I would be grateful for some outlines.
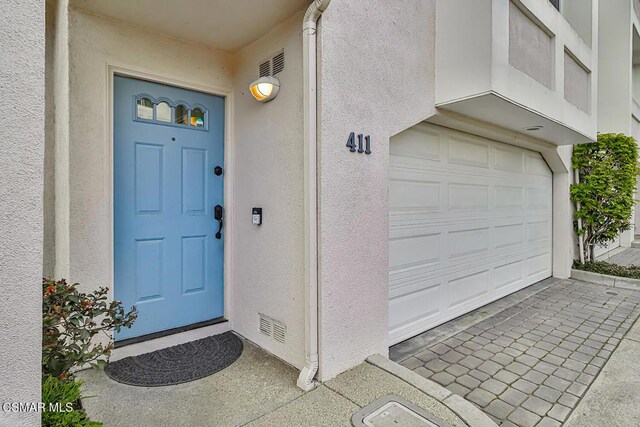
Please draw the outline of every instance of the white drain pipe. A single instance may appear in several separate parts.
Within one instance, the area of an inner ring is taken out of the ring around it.
[[[305,287],[305,365],[300,374],[297,383],[298,387],[306,391],[312,390],[315,386],[314,379],[319,367],[318,322],[318,272],[317,171],[317,82],[316,44],[317,21],[328,6],[331,0],[315,0],[308,8],[304,16],[302,32],[303,36],[304,131],[304,167],[305,173],[304,182],[305,204]]]

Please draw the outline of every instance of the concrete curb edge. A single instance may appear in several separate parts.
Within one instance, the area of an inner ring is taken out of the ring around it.
[[[640,290],[640,279],[635,279],[608,275],[575,269],[571,269],[571,278],[579,280],[612,287],[633,290]]]
[[[408,383],[446,406],[464,421],[469,427],[496,427],[497,425],[490,418],[474,405],[461,397],[452,393],[436,383],[423,377],[407,368],[392,361],[386,357],[378,354],[366,358],[368,363],[381,369]]]

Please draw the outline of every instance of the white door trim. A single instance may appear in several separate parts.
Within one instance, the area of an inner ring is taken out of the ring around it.
[[[107,174],[105,193],[107,194],[109,204],[107,225],[109,238],[109,259],[110,285],[109,298],[113,299],[114,295],[114,217],[113,206],[114,196],[113,179],[114,175],[113,154],[114,142],[113,138],[114,76],[119,75],[149,81],[224,97],[225,103],[224,168],[224,190],[225,228],[224,251],[224,318],[229,321],[229,328],[233,327],[232,320],[231,294],[233,290],[233,249],[234,225],[233,221],[234,203],[234,165],[235,155],[233,142],[234,138],[233,117],[234,106],[233,89],[229,87],[222,87],[185,81],[180,77],[168,75],[159,75],[143,69],[129,65],[108,63],[106,68],[107,78],[106,96],[107,104],[106,126],[107,130],[107,140],[105,158]]]

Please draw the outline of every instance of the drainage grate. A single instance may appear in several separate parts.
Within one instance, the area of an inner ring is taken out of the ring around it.
[[[398,396],[390,395],[376,400],[356,413],[352,418],[352,424],[356,427],[397,427],[401,426],[406,427],[450,427],[447,423],[429,414],[425,410]]]

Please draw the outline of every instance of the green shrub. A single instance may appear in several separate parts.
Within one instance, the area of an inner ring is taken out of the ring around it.
[[[43,377],[42,390],[42,401],[45,405],[45,409],[42,413],[42,427],[101,427],[102,423],[90,421],[85,411],[80,408],[80,388],[82,383],[80,381],[70,380],[63,381],[56,377],[47,375]],[[50,406],[50,404],[57,405],[57,408]]]
[[[577,259],[573,264],[574,269],[582,270],[602,274],[629,278],[640,279],[640,266],[623,266],[600,261],[580,263]]]
[[[579,183],[571,185],[570,194],[573,202],[580,206],[575,212],[577,237],[583,241],[583,254],[586,261],[595,261],[594,251],[597,245],[605,244],[615,239],[619,233],[630,229],[631,225],[630,221],[635,200],[634,195],[636,184],[636,178],[639,172],[638,163],[638,149],[634,138],[622,134],[599,134],[597,142],[577,145],[573,148],[572,167],[579,172]],[[577,227],[578,219],[582,221],[582,228]]]
[[[69,377],[72,368],[79,368],[87,364],[97,368],[104,367],[113,347],[111,341],[106,345],[92,343],[92,339],[99,333],[104,333],[111,339],[109,334],[112,330],[119,331],[123,327],[131,327],[137,316],[137,311],[135,307],[126,313],[119,300],[107,303],[107,287],[91,293],[80,293],[76,288],[77,284],[68,285],[65,280],[55,281],[43,278],[43,336],[42,365],[43,375],[50,375],[63,380]]]

